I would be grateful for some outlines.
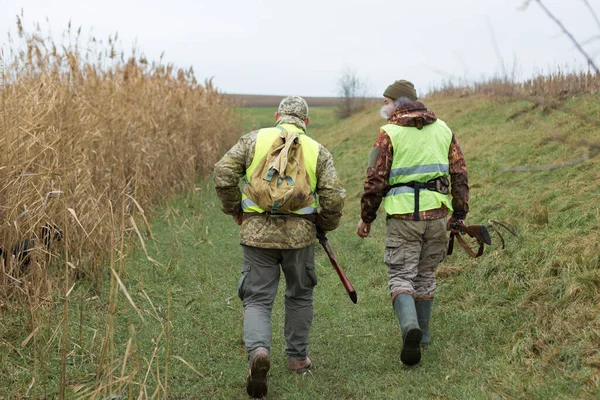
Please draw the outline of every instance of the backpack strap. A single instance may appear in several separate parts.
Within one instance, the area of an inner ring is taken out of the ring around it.
[[[277,212],[281,203],[280,200],[277,200],[273,203],[271,213],[273,214],[277,214]]]

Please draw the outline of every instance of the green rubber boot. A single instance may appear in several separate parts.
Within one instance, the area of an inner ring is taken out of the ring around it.
[[[422,338],[420,342],[421,346],[425,346],[429,345],[431,340],[429,322],[430,324],[430,320],[433,300],[424,300],[420,301],[416,301],[415,303],[418,320],[419,325],[422,331]]]
[[[403,341],[400,358],[403,363],[410,366],[418,364],[421,358],[421,353],[420,344],[422,337],[422,332],[419,326],[414,298],[409,294],[399,294],[395,299],[393,305],[399,320],[401,328]]]

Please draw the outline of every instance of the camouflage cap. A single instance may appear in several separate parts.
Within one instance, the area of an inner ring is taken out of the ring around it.
[[[307,102],[301,97],[297,96],[290,96],[283,99],[279,105],[277,113],[282,116],[286,115],[296,117],[303,121],[308,117],[309,110]]]

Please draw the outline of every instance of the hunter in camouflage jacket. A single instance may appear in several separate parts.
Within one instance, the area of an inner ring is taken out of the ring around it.
[[[367,172],[367,177],[364,183],[364,192],[361,199],[361,219],[366,223],[370,223],[376,219],[378,209],[385,195],[390,189],[389,180],[393,159],[393,146],[390,138],[384,130],[380,130],[370,154]],[[452,217],[460,220],[465,219],[469,209],[468,205],[469,197],[468,174],[463,154],[453,132],[448,154],[449,170],[451,181],[451,189],[453,213]],[[388,123],[409,127],[415,127],[416,120],[425,125],[432,124],[438,119],[433,112],[427,109],[423,103],[416,101],[410,101],[400,105],[388,119]],[[419,212],[421,220],[431,220],[447,217],[448,209],[443,206],[441,208]],[[402,219],[413,220],[413,212],[396,216]]]
[[[314,243],[316,232],[315,224],[304,218],[261,214],[243,218],[240,233],[240,244],[248,246],[275,249],[297,249],[309,246]],[[256,141],[259,131],[254,131],[241,137],[238,141],[215,166],[214,177],[217,193],[222,203],[222,212],[234,216],[242,215],[240,181],[253,160]],[[316,193],[318,197],[320,209],[316,219],[316,225],[326,231],[334,230],[338,225],[341,217],[344,204],[345,192],[334,167],[333,158],[329,151],[319,143],[319,151],[316,171],[317,181]],[[276,125],[292,124],[306,132],[306,125],[301,119],[290,115],[284,115],[277,121]]]

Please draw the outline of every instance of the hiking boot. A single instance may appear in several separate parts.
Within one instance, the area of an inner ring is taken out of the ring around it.
[[[409,294],[402,293],[396,296],[393,304],[400,323],[403,341],[400,357],[403,363],[410,366],[418,364],[421,358],[421,351],[420,344],[422,337],[422,332],[419,326],[414,298]]]
[[[425,346],[429,345],[431,340],[429,324],[431,315],[432,307],[433,300],[424,300],[420,301],[416,301],[415,304],[418,318],[418,322],[422,332],[421,346]]]
[[[265,348],[259,347],[251,353],[249,375],[247,379],[247,391],[248,395],[254,398],[263,398],[267,393],[267,374],[270,368],[270,357],[268,352]]]
[[[307,371],[311,368],[312,364],[311,360],[307,357],[306,359],[300,360],[288,360],[288,369],[297,373],[302,373]]]

